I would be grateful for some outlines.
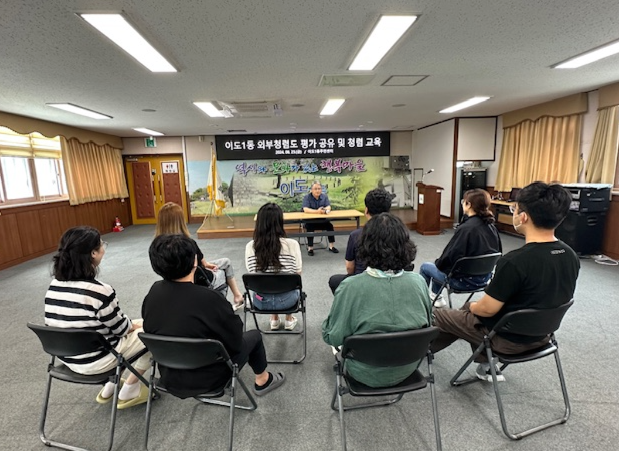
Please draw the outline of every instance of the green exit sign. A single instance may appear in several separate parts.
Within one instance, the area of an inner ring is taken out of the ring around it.
[[[156,142],[156,138],[152,137],[148,137],[150,138],[144,138],[146,148],[155,148],[157,147]]]

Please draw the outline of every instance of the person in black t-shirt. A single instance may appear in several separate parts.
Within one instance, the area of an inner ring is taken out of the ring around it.
[[[538,309],[555,308],[570,301],[574,293],[580,265],[577,255],[570,247],[556,238],[554,234],[555,229],[567,215],[571,200],[570,193],[560,185],[534,182],[521,190],[512,209],[514,229],[525,236],[525,245],[505,255],[499,260],[494,277],[485,291],[485,295],[477,302],[468,302],[459,310],[434,310],[435,324],[442,331],[431,346],[431,351],[436,352],[448,346],[459,338],[466,339],[475,349],[483,338],[506,313],[527,308]],[[498,353],[515,354],[540,347],[548,342],[549,337],[532,337],[509,333],[496,334],[492,341],[492,346]],[[479,364],[476,373],[480,379],[492,381],[489,372],[489,363],[484,355],[479,355],[477,359]],[[497,368],[498,380],[505,380]]]
[[[195,269],[198,264],[196,243],[190,238],[180,235],[160,235],[155,238],[149,249],[149,257],[154,271],[164,279],[153,284],[142,305],[143,325],[144,332],[166,336],[213,339],[221,341],[232,360],[242,368],[247,362],[255,374],[254,393],[259,396],[266,394],[284,383],[285,378],[282,373],[272,373],[267,371],[267,363],[265,350],[260,332],[256,330],[244,332],[241,319],[234,313],[232,307],[220,292],[193,283]],[[168,390],[180,397],[190,397],[221,386],[229,379],[231,372],[224,362],[193,370],[182,370],[160,367],[161,381]]]

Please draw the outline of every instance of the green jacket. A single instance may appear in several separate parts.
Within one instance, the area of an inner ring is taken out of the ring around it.
[[[322,325],[323,338],[326,343],[336,347],[341,346],[345,338],[352,335],[410,330],[428,326],[431,315],[431,304],[427,284],[418,273],[404,272],[397,276],[375,277],[367,272],[347,278],[341,283],[336,291],[330,313]],[[405,379],[417,369],[419,362],[405,366],[384,368],[371,366],[349,359],[346,370],[357,380],[371,387],[379,387],[396,385]]]

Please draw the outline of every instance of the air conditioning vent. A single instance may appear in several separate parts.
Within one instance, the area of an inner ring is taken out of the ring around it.
[[[270,101],[265,100],[261,101],[218,101],[217,103],[220,105],[222,113],[225,117],[234,118],[270,118],[282,115],[281,102],[277,101]]]

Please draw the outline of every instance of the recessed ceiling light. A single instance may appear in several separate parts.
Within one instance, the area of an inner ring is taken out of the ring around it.
[[[150,129],[144,128],[133,128],[133,130],[152,136],[164,136],[164,134],[160,132],[155,131]]]
[[[587,52],[575,57],[573,57],[565,61],[554,66],[555,69],[567,69],[578,68],[615,54],[619,53],[619,41],[615,41]]]
[[[305,106],[304,104],[300,103],[295,103],[290,105],[292,106],[290,107],[294,107],[297,108]]]
[[[147,41],[138,32],[126,19],[122,14],[93,14],[87,13],[78,15],[128,53],[139,62],[153,72],[177,72],[177,69],[171,64]]]
[[[69,103],[48,103],[45,105],[52,107],[60,109],[76,114],[96,119],[112,119],[112,117],[104,114],[100,113]]]
[[[193,104],[199,108],[209,116],[213,118],[225,117],[223,113],[215,107],[213,103],[211,102],[193,102]]]
[[[481,103],[491,98],[483,95],[479,97],[474,97],[469,99],[465,101],[444,109],[439,111],[439,113],[450,113],[458,111],[472,106]]]
[[[325,105],[320,113],[321,116],[330,115],[331,115],[335,114],[345,101],[345,99],[329,99]]]
[[[406,31],[416,20],[418,16],[410,15],[403,15],[393,16],[383,15],[380,19],[359,51],[348,70],[373,70],[383,57],[390,50]]]

